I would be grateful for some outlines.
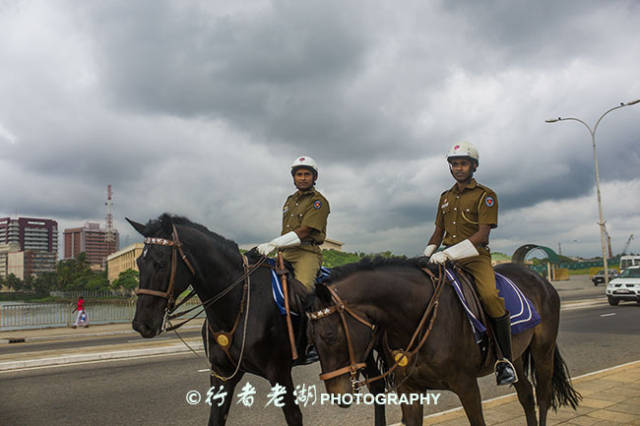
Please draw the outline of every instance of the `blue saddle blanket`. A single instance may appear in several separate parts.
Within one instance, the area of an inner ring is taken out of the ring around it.
[[[540,317],[532,303],[510,279],[496,272],[495,271],[496,285],[499,294],[505,301],[505,307],[509,312],[511,316],[511,328],[512,334],[517,334],[535,326],[541,321]],[[455,273],[448,267],[446,273],[449,282],[453,287],[461,302],[465,312],[472,326],[477,341],[479,341],[486,332],[486,328],[482,323],[469,308],[463,293],[461,285]]]
[[[272,293],[274,301],[276,305],[280,311],[282,315],[286,314],[284,303],[284,296],[281,282],[280,278],[273,268],[270,270],[272,281]],[[330,269],[321,266],[316,278],[316,282],[321,282],[328,278],[330,273]],[[275,259],[268,258],[267,261],[270,266],[275,267],[276,263]],[[291,310],[291,315],[295,316],[299,315]]]

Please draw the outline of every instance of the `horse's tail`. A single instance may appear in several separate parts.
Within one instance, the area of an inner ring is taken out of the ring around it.
[[[574,389],[572,385],[568,368],[560,354],[557,344],[556,346],[554,356],[554,366],[552,380],[552,392],[551,405],[555,412],[559,406],[571,406],[575,411],[582,397],[580,393]]]
[[[581,394],[573,388],[567,366],[560,354],[556,344],[554,355],[554,365],[552,377],[552,383],[551,406],[557,413],[557,408],[561,406],[570,406],[575,410],[582,398]],[[529,346],[522,355],[524,375],[531,377],[533,383],[536,384],[535,373],[535,363],[531,353],[531,349]]]

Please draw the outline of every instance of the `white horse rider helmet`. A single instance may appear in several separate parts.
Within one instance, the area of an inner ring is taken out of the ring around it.
[[[455,158],[467,158],[476,162],[476,168],[479,164],[479,154],[477,149],[471,143],[467,142],[459,142],[452,146],[448,153],[447,160],[449,162]]]
[[[291,174],[293,175],[297,169],[302,167],[310,169],[313,173],[317,179],[318,173],[318,168],[316,162],[311,157],[305,156],[300,156],[294,160],[294,161],[291,165]]]

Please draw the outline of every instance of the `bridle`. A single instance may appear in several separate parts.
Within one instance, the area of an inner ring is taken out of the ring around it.
[[[177,266],[177,256],[179,254],[185,264],[191,272],[194,277],[195,275],[195,271],[192,265],[186,256],[182,248],[182,244],[179,238],[175,225],[172,224],[172,240],[164,239],[163,238],[149,237],[145,238],[144,243],[150,245],[159,245],[172,248],[171,263],[171,269],[168,287],[165,292],[148,289],[138,288],[134,291],[138,296],[139,294],[155,296],[167,299],[167,311],[171,310],[175,301],[173,290],[175,283],[175,278]]]
[[[324,381],[328,380],[341,375],[349,373],[353,389],[359,387],[356,383],[358,372],[366,367],[366,363],[356,361],[350,332],[349,331],[346,315],[347,314],[359,322],[372,330],[372,336],[365,352],[364,360],[373,347],[377,337],[375,325],[362,318],[349,307],[346,302],[341,299],[333,288],[326,286],[332,296],[333,305],[315,312],[307,313],[308,318],[313,321],[328,317],[336,313],[340,316],[346,338],[350,365],[324,374],[320,374],[319,378]]]
[[[172,224],[172,240],[162,238],[152,237],[145,238],[144,243],[150,245],[159,245],[172,248],[171,263],[171,269],[168,286],[166,292],[148,289],[138,288],[134,291],[138,295],[150,295],[167,299],[168,303],[165,309],[162,327],[162,331],[172,331],[184,325],[199,316],[208,306],[212,305],[226,295],[234,288],[241,283],[246,284],[242,295],[248,291],[249,277],[260,267],[264,264],[267,258],[263,256],[256,264],[248,265],[246,257],[242,255],[244,272],[241,276],[214,296],[187,310],[174,314],[179,307],[196,294],[194,289],[177,304],[173,293],[177,264],[178,254],[195,278],[196,276],[195,270],[182,248],[182,243],[179,238],[177,230],[174,224]],[[170,324],[170,320],[182,317],[201,307],[201,311],[197,312],[189,318],[175,325]],[[243,304],[240,309],[238,317],[242,314]]]
[[[357,381],[358,372],[366,367],[364,362],[356,362],[351,338],[346,319],[345,311],[355,319],[368,327],[374,332],[364,353],[363,359],[366,359],[369,353],[374,347],[377,337],[376,325],[365,320],[353,311],[338,295],[334,288],[327,286],[332,296],[333,305],[315,312],[307,313],[309,320],[318,320],[332,315],[337,312],[340,316],[346,338],[350,365],[319,375],[320,379],[324,381],[349,373],[353,391],[357,391],[362,386],[384,378],[391,373],[399,366],[405,367],[411,358],[415,361],[415,356],[427,340],[437,316],[440,296],[446,281],[446,276],[443,272],[444,268],[440,265],[438,277],[434,275],[428,268],[421,268],[431,279],[434,284],[434,292],[406,348],[402,350],[392,351],[394,363],[390,368],[381,375],[361,381]],[[431,313],[431,318],[424,334],[418,339],[418,337],[427,324],[427,319]]]

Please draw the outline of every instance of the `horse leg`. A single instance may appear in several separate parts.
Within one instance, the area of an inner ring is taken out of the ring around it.
[[[555,344],[540,347],[532,346],[532,353],[535,371],[534,372],[536,379],[536,397],[539,410],[539,424],[542,426],[546,425],[546,419],[547,413],[551,405],[552,393],[552,380],[554,368],[554,356]]]
[[[458,380],[450,389],[457,394],[461,402],[468,419],[471,425],[485,425],[482,409],[481,396],[476,378],[465,376],[463,377],[459,376]]]
[[[401,404],[402,417],[402,421],[404,425],[411,426],[421,426],[423,423],[423,406],[421,403],[417,402],[410,405],[408,404]]]
[[[294,396],[294,387],[291,375],[291,368],[286,366],[280,365],[272,377],[267,377],[273,388],[277,385],[283,386],[286,390],[283,396],[283,404],[282,409],[284,413],[287,425],[302,425],[302,414]]]
[[[377,376],[381,373],[378,369],[372,352],[367,359],[367,362],[364,371],[366,377],[373,377]],[[375,426],[386,426],[385,405],[376,403],[375,403]],[[375,396],[385,393],[385,384],[383,378],[368,385],[370,392]]]
[[[213,376],[210,377],[211,391],[214,395],[219,392],[227,392],[221,405],[217,400],[210,400],[211,405],[209,421],[209,426],[221,426],[225,425],[234,394],[234,390],[237,384],[241,379],[244,373],[240,370],[233,378],[227,381],[223,381]],[[210,397],[208,393],[206,397]],[[219,390],[223,387],[222,391]]]
[[[535,403],[532,385],[525,375],[523,358],[521,357],[513,363],[515,368],[518,380],[514,385],[517,393],[518,399],[525,412],[527,423],[528,426],[535,426],[537,423],[535,408]],[[528,352],[525,352],[523,356],[528,356]]]

